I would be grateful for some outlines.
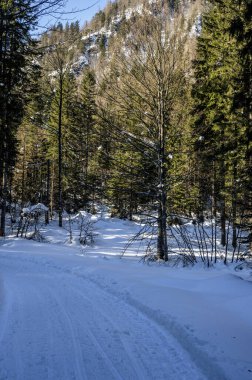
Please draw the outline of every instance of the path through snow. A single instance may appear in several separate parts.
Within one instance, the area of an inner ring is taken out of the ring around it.
[[[0,379],[40,380],[51,379],[163,379],[205,379],[204,375],[190,357],[171,334],[137,309],[97,285],[89,279],[67,270],[60,270],[60,256],[54,265],[46,265],[37,254],[35,262],[26,256],[14,257],[6,256],[1,258],[1,268],[4,278],[5,301],[1,313],[1,328]]]
[[[139,264],[136,249],[132,247],[128,257],[120,259],[121,250],[135,227],[128,222],[108,219],[100,221],[97,226],[98,235],[96,245],[83,251],[74,244],[67,246],[60,242],[67,240],[64,231],[50,224],[47,235],[54,244],[47,244],[11,238],[1,242],[0,249],[0,380],[110,380],[114,379],[147,380],[205,380],[252,380],[251,342],[252,338],[252,302],[251,283],[243,281],[230,274],[229,269],[222,266],[213,270],[207,270],[199,267],[183,269],[143,265]]]

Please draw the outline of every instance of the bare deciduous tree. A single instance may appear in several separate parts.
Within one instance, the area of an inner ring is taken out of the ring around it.
[[[179,15],[171,17],[161,7],[155,15],[147,10],[139,22],[131,27],[128,37],[125,42],[119,41],[115,47],[110,60],[110,69],[102,78],[103,84],[99,100],[100,118],[117,137],[136,147],[145,154],[155,158],[155,196],[157,203],[157,258],[168,261],[167,224],[167,192],[169,188],[169,178],[167,170],[169,157],[169,147],[174,139],[178,128],[184,128],[177,121],[183,109],[181,109],[181,102],[189,75],[191,58],[189,54],[188,43],[190,36],[188,32],[189,24]]]

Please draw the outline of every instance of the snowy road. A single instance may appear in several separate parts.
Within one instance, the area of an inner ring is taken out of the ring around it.
[[[60,255],[49,261],[37,253],[35,258],[30,253],[24,254],[1,255],[1,271],[2,283],[0,287],[3,300],[0,311],[0,339],[1,343],[0,360],[0,379],[16,380],[75,379],[192,379],[202,379],[206,378],[197,365],[169,332],[135,307],[93,282],[90,274],[83,275],[73,270],[68,270]]]
[[[199,265],[192,268],[176,268],[164,266],[139,264],[138,249],[133,246],[128,256],[120,259],[122,248],[137,226],[131,222],[106,218],[100,219],[96,226],[97,236],[95,245],[84,249],[76,244],[68,244],[65,230],[60,229],[52,222],[44,233],[51,243],[47,244],[23,239],[9,238],[0,241],[0,380],[83,380],[141,379],[168,380],[252,380],[251,342],[252,338],[252,283],[244,281],[233,275],[232,269],[221,265],[208,270]]]

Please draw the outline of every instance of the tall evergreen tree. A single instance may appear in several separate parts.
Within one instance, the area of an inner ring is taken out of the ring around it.
[[[95,126],[95,116],[97,112],[96,107],[95,99],[96,91],[96,82],[93,70],[85,70],[80,87],[79,96],[81,116],[81,121],[79,125],[79,129],[82,136],[82,172],[84,176],[83,180],[84,182],[83,186],[85,193],[83,198],[86,203],[90,197],[93,188],[92,184],[94,171],[93,172],[92,166],[94,163],[94,158],[96,154],[96,150],[98,141],[97,137],[95,137],[96,133]]]
[[[198,41],[197,59],[195,63],[195,72],[196,80],[194,88],[195,108],[196,116],[194,133],[195,141],[195,147],[199,165],[198,175],[199,185],[199,194],[198,215],[202,216],[211,201],[212,206],[212,212],[215,217],[219,212],[222,232],[222,244],[226,245],[226,235],[225,228],[227,215],[230,214],[229,209],[237,203],[232,197],[237,197],[237,192],[230,189],[237,181],[237,169],[241,155],[240,148],[236,142],[241,139],[244,132],[244,127],[237,128],[238,120],[232,109],[233,101],[236,89],[235,82],[241,70],[236,42],[229,32],[230,23],[234,13],[233,2],[229,1],[211,1],[210,9],[202,16],[202,29]]]
[[[1,216],[0,235],[5,235],[5,218],[7,201],[10,200],[10,186],[15,159],[17,151],[16,136],[17,129],[22,119],[25,104],[28,98],[27,86],[28,82],[28,72],[29,60],[33,52],[32,48],[34,43],[31,36],[31,32],[37,21],[38,17],[56,8],[53,8],[60,4],[62,0],[1,0],[0,3],[0,138],[0,174],[1,182],[0,189],[1,211]]]
[[[248,240],[250,253],[252,250],[252,25],[251,21],[252,9],[252,2],[249,0],[242,0],[238,1],[234,1],[232,5],[233,9],[234,9],[229,32],[235,37],[238,50],[241,67],[241,74],[236,81],[236,90],[233,102],[233,110],[238,118],[241,125],[244,125],[245,131],[243,140],[245,147],[244,159],[245,163],[242,173],[243,185],[243,198],[242,207],[244,211],[243,215],[244,223],[249,228]]]
[[[34,7],[33,9],[31,0],[1,0],[0,3],[0,96],[0,171],[1,183],[0,188],[1,210],[1,216],[0,235],[5,235],[5,217],[7,200],[10,200],[10,182],[16,154],[16,132],[22,118],[25,101],[26,100],[24,87],[27,82],[27,73],[24,69],[27,64],[30,48],[32,43],[30,33],[32,26],[35,22]]]
[[[66,40],[65,42],[63,33],[59,33],[57,37],[57,41],[52,51],[47,55],[45,57],[47,63],[44,68],[47,75],[53,73],[53,75],[48,77],[48,83],[51,89],[51,97],[52,95],[50,118],[48,127],[48,131],[51,133],[53,143],[52,147],[53,155],[53,160],[57,159],[57,206],[59,218],[59,226],[62,227],[63,220],[62,218],[64,202],[63,197],[63,172],[64,158],[63,145],[64,131],[67,120],[67,105],[70,87],[70,75],[72,61],[72,57],[68,53],[70,48]],[[55,137],[57,141],[56,144]]]

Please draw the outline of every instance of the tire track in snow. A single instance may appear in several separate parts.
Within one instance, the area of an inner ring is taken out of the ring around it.
[[[193,347],[192,341],[185,336],[174,327],[169,318],[163,316],[134,300],[128,295],[114,289],[106,284],[102,284],[103,279],[92,278],[88,275],[82,273],[78,270],[62,267],[59,256],[56,263],[49,260],[39,260],[39,257],[27,259],[28,258],[18,256],[17,270],[30,271],[35,277],[34,267],[40,275],[42,265],[51,284],[57,291],[57,296],[53,295],[52,290],[40,285],[41,297],[48,298],[47,307],[52,309],[53,318],[58,318],[62,328],[70,331],[71,341],[77,339],[77,330],[83,334],[83,326],[87,325],[89,329],[89,347],[93,347],[100,352],[103,361],[102,365],[106,364],[110,372],[118,379],[117,373],[124,379],[172,379],[176,378],[183,379],[201,379],[207,378],[214,379],[226,379],[219,370],[214,368],[208,357]],[[82,348],[87,355],[87,349],[75,342],[74,351],[77,357],[75,365],[77,372],[77,379],[81,379]],[[87,293],[82,299],[80,309],[76,304],[76,295],[81,287]],[[92,313],[84,308],[90,307],[90,301],[97,314],[103,317],[103,323],[99,318],[91,321]],[[126,366],[119,363],[117,358],[125,354],[125,363],[129,365],[128,371],[123,373]],[[70,299],[75,294],[71,303],[72,316],[68,311],[66,316],[67,297]],[[107,350],[110,355],[116,349],[120,354],[108,360]],[[106,346],[106,339],[110,339],[115,346],[110,349]],[[78,317],[81,307],[83,315],[83,325]],[[91,364],[96,366],[100,363],[94,358]],[[59,290],[65,281],[65,293]],[[131,336],[123,333],[123,329],[127,332],[131,332]],[[108,331],[103,331],[104,323]],[[5,257],[8,262],[13,258]],[[102,380],[106,377],[94,377]],[[76,379],[76,372],[71,378]],[[198,359],[195,353],[201,354]],[[204,377],[205,365],[207,369]],[[54,274],[60,274],[61,278]],[[114,337],[110,336],[114,331]],[[19,267],[22,262],[23,268]],[[66,380],[70,379],[69,374]],[[67,371],[65,366],[65,376]],[[188,359],[191,355],[192,360]],[[203,363],[199,362],[203,359]]]
[[[15,338],[12,340],[14,328],[15,328],[11,322],[11,315],[15,315],[16,311],[16,308],[13,301],[14,297],[13,296],[13,292],[4,284],[5,291],[5,295],[3,305],[2,303],[0,313],[1,319],[0,317],[1,325],[0,323],[1,328],[0,333],[0,379],[8,379],[8,371],[4,368],[2,364],[4,361],[4,350],[8,349],[8,347],[12,348],[14,345],[14,349],[16,353],[16,344],[14,344],[16,340]],[[12,376],[15,376],[16,379],[20,379],[21,365],[20,361],[17,355],[14,355],[11,371],[12,371]],[[6,339],[8,340],[8,344],[5,344]]]
[[[36,379],[54,379],[51,369],[53,368],[53,359],[50,354],[52,345],[52,337],[53,335],[52,326],[44,308],[44,293],[41,293],[37,286],[30,286],[30,282],[27,283],[27,274],[17,273],[11,273],[11,276],[6,279],[6,289],[13,294],[12,299],[12,307],[9,316],[8,326],[5,327],[1,326],[4,337],[1,343],[3,357],[2,362],[8,370],[5,376],[1,375],[0,378],[27,380],[34,380],[33,371],[37,372]],[[41,320],[43,320],[43,326],[41,326]]]
[[[102,338],[104,334],[104,329],[96,324],[95,326],[91,322],[93,318],[88,318],[88,330],[92,340],[97,348],[106,358],[108,362],[112,365],[115,370],[112,371],[116,379],[123,379],[120,374],[116,368],[116,363],[114,364],[110,358],[111,353],[109,354],[105,352],[108,351],[108,347],[106,344],[108,339]],[[132,354],[132,347],[128,347],[125,343],[123,339],[121,339],[121,343],[122,347],[125,351],[124,358],[126,353],[128,363],[131,363],[135,370],[135,373],[132,373],[132,376],[136,376],[146,379],[147,373],[144,377],[145,370],[144,366],[141,367],[135,363],[135,358]],[[102,309],[99,301],[99,309],[95,312],[100,316],[98,317],[103,319],[103,324],[109,324],[110,328],[106,327],[106,331],[117,331],[118,325],[113,322],[113,318],[109,317],[107,313],[104,313],[104,304]],[[70,285],[72,289],[81,299],[85,299],[85,302],[89,301],[90,303],[90,298],[84,296],[82,292],[77,288],[72,285]],[[114,309],[110,308],[110,313],[112,309]]]
[[[73,346],[73,351],[70,357],[63,357],[61,364],[64,369],[65,363],[74,362],[74,373],[71,378],[78,380],[83,379],[92,379],[84,373],[85,365],[82,359],[82,354],[78,335],[74,323],[74,319],[67,310],[69,306],[71,311],[79,314],[78,306],[75,311],[71,309],[72,305],[67,303],[65,298],[61,292],[58,295],[56,289],[61,285],[55,277],[54,273],[48,274],[45,278],[41,277],[41,270],[36,275],[32,269],[32,276],[27,283],[26,275],[23,275],[31,265],[34,267],[34,263],[29,260],[21,260],[22,264],[22,268],[18,265],[19,274],[16,277],[16,272],[8,274],[8,288],[11,288],[17,296],[14,300],[16,318],[22,321],[27,321],[29,325],[34,327],[35,323],[41,329],[45,335],[53,336],[57,342],[63,345]],[[14,375],[13,371],[7,375],[8,379],[23,379],[27,380],[29,379],[34,380],[34,376],[29,373],[30,360],[26,361],[29,355],[22,356],[22,352],[18,353],[13,348],[9,347],[8,351],[13,359],[20,357],[24,365],[17,370]],[[92,352],[100,352],[106,367],[113,372],[106,378],[111,378],[120,379],[121,377],[119,373],[113,365],[106,353],[99,344],[99,341],[94,333],[90,331],[88,337],[92,344]],[[34,307],[38,309],[38,305],[42,305],[36,313],[37,317],[39,315],[43,316],[43,322],[41,326],[42,319],[35,322],[28,318],[30,309],[29,312],[20,308],[20,300],[24,301],[29,298],[31,299]],[[50,369],[52,366],[47,356],[44,361],[45,370],[49,369],[48,374],[38,375],[36,377],[44,380],[46,378],[52,379],[59,378],[70,379],[69,371],[65,370],[60,376],[53,377],[53,373]],[[57,327],[54,332],[46,326],[49,317],[58,323],[61,333],[61,339],[58,338]],[[42,347],[40,338],[38,342],[37,350],[41,351],[45,357],[50,350],[50,345],[46,347]],[[25,334],[25,336],[18,335],[17,339],[21,342],[30,334]],[[42,309],[43,306],[50,311],[46,318],[44,318],[45,314]],[[29,330],[29,333],[33,332],[35,336],[33,344],[38,336],[34,328]],[[92,359],[90,367],[92,373],[92,365],[102,364]],[[11,333],[8,341],[16,340],[15,334]],[[69,297],[74,296],[67,286],[66,293]],[[26,330],[29,326],[23,324],[19,330]],[[10,369],[11,365],[5,359],[5,365]],[[24,344],[27,348],[29,342],[25,341]],[[35,264],[36,269],[39,269],[36,262]],[[103,378],[101,372],[99,379]],[[5,260],[9,263],[9,257]],[[86,326],[84,321],[82,328]],[[84,303],[85,308],[88,303]],[[13,323],[13,317],[10,322]],[[94,358],[96,355],[91,354]],[[49,287],[48,283],[52,284]],[[63,336],[68,337],[63,339]]]
[[[54,332],[54,338],[58,344],[72,346],[74,351],[71,350],[72,358],[67,357],[63,358],[65,362],[61,362],[61,364],[64,368],[65,374],[67,377],[67,369],[66,362],[73,359],[74,365],[74,379],[81,380],[88,379],[84,370],[80,367],[81,357],[81,351],[79,343],[74,332],[74,328],[71,319],[69,315],[58,298],[55,297],[53,290],[48,287],[46,282],[43,287],[44,295],[50,303],[51,308],[50,312],[53,319],[55,323],[55,320],[61,329],[60,340],[56,329]]]
[[[113,328],[121,333],[119,335],[124,349],[129,356],[129,364],[134,367],[135,371],[129,378],[136,378],[141,379],[152,378],[167,379],[168,371],[172,377],[176,372],[180,379],[187,379],[189,375],[196,379],[201,379],[205,378],[202,373],[198,374],[197,369],[194,364],[188,366],[185,364],[188,360],[187,353],[181,353],[181,348],[177,341],[171,336],[162,330],[155,323],[140,312],[128,304],[126,308],[124,300],[120,300],[107,292],[93,284],[90,286],[90,281],[77,274],[82,281],[89,283],[88,289],[95,297],[99,296],[99,301],[97,305],[100,309],[99,314],[107,319],[112,324]],[[116,307],[116,313],[112,315],[116,319],[116,323],[110,317],[111,311],[118,302],[121,305]],[[122,332],[122,328],[127,332],[132,331],[131,336]],[[136,337],[134,342],[132,335]],[[79,283],[78,289],[82,286]],[[130,352],[134,350],[134,355]],[[127,311],[126,316],[123,314]],[[147,325],[148,331],[145,330]],[[87,289],[86,285],[83,289]],[[149,370],[146,372],[146,367]],[[103,298],[106,302],[102,301]],[[122,320],[124,325],[122,326]]]
[[[99,325],[98,319],[102,319],[103,321],[102,325],[104,325],[104,319],[107,318],[103,312],[100,306],[95,305],[95,314],[99,317],[95,321],[92,317],[92,310],[94,306],[91,301],[94,295],[93,293],[90,297],[85,296],[79,289],[68,283],[67,287],[69,291],[71,288],[71,293],[79,296],[78,306],[84,304],[87,309],[82,313],[85,315],[85,320],[81,323],[78,317],[74,322],[74,316],[71,317],[73,321],[73,325],[79,327],[80,334],[84,327],[87,331],[88,337],[93,346],[93,351],[95,351],[95,355],[98,356],[103,360],[93,364],[99,364],[100,366],[105,364],[104,371],[108,369],[112,373],[108,373],[109,379],[113,378],[116,379],[123,379],[119,371],[124,370],[128,371],[127,366],[117,369],[117,364],[119,367],[121,363],[117,359],[116,363],[113,363],[113,357],[112,360],[107,352],[107,347],[104,343],[101,338],[105,331]],[[131,352],[123,352],[123,356],[128,355],[128,364],[132,358]],[[112,338],[108,336],[104,341],[107,343],[109,338]],[[57,302],[59,302],[59,295],[57,295]],[[104,377],[102,373],[100,373],[100,378]],[[65,299],[65,305],[69,304]],[[114,324],[111,324],[114,327],[118,327]],[[76,300],[76,296],[71,298]],[[76,334],[77,337],[77,331]]]
[[[2,350],[2,354],[0,366],[0,379],[11,379],[30,380],[39,379],[43,380],[48,379],[67,379],[82,380],[86,378],[79,366],[79,360],[77,359],[78,349],[71,325],[68,320],[68,316],[64,313],[64,309],[60,308],[58,303],[56,309],[51,296],[51,291],[48,291],[46,285],[47,277],[41,277],[41,273],[33,274],[27,277],[27,269],[18,267],[19,273],[11,271],[8,275],[6,281],[6,288],[9,294],[13,294],[12,306],[8,314],[8,324],[0,327],[3,337],[1,344]],[[72,338],[74,350],[73,353],[63,347],[69,347],[69,342]],[[74,369],[74,375],[69,372],[75,359],[77,364]],[[65,339],[65,334],[69,339]],[[58,362],[60,356],[60,362],[58,366]],[[59,325],[61,330],[59,334]]]
[[[194,337],[190,336],[183,326],[178,325],[172,316],[164,315],[158,310],[154,310],[143,304],[130,296],[129,292],[122,292],[115,290],[115,288],[110,286],[106,283],[102,283],[103,279],[99,277],[100,278],[88,278],[92,282],[102,290],[110,294],[123,301],[130,306],[136,309],[140,313],[150,320],[163,331],[168,331],[182,348],[187,352],[191,359],[207,378],[217,380],[228,380],[223,371],[215,362],[215,359],[210,357],[207,353],[201,350],[201,343]],[[87,279],[88,277],[84,275],[83,278]]]

